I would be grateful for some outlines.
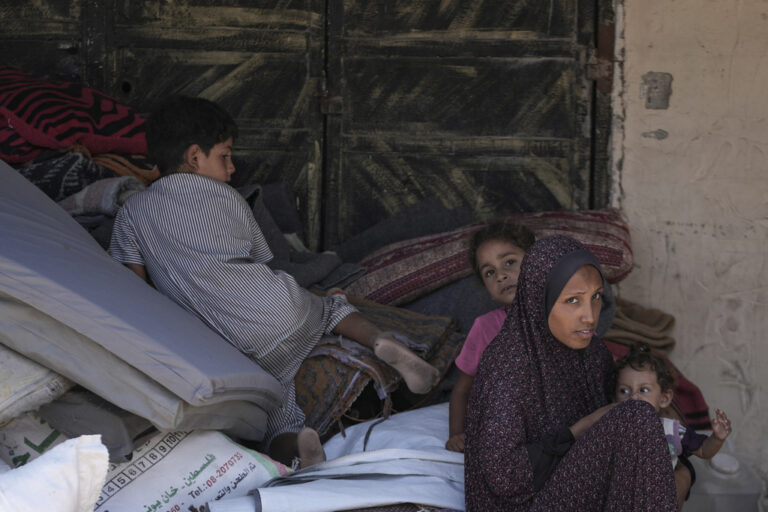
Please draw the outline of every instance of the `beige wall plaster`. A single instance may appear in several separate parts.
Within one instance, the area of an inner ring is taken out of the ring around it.
[[[625,0],[617,8],[620,32],[616,54],[621,62],[616,80],[613,156],[614,168],[613,204],[622,208],[630,225],[636,268],[618,288],[621,297],[674,314],[677,320],[674,335],[678,343],[670,357],[701,390],[711,408],[723,408],[736,424],[732,439],[738,459],[755,467],[764,481],[768,481],[768,401],[762,403],[768,384],[768,87],[768,0]],[[671,73],[674,77],[669,107],[661,110],[646,109],[641,76],[650,71]],[[669,134],[661,140],[642,135],[660,129]],[[761,500],[762,510],[768,510],[765,498]]]

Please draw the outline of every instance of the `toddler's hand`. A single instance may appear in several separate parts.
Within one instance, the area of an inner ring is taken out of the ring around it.
[[[465,448],[465,433],[461,433],[453,436],[449,438],[445,445],[447,450],[463,453]]]
[[[731,432],[731,423],[724,412],[718,409],[715,409],[715,417],[712,422],[712,426],[713,434],[718,440],[722,441],[726,439]]]

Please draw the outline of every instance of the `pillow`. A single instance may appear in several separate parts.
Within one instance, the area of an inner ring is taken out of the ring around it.
[[[96,90],[76,83],[51,81],[5,66],[0,66],[0,159],[12,164],[26,162],[33,159],[46,149],[64,149],[76,144],[82,144],[93,153],[117,152],[122,153],[147,153],[143,118],[131,108]]]
[[[390,244],[366,256],[360,263],[369,269],[368,273],[350,285],[345,291],[350,296],[358,296],[387,305],[399,305],[413,300],[447,284],[472,274],[467,251],[468,244],[473,234],[490,221],[482,221],[451,231],[415,238]],[[533,231],[537,239],[551,234],[565,234],[577,239],[593,252],[600,262],[609,283],[617,283],[628,275],[632,267],[632,254],[629,230],[619,211],[612,208],[598,210],[560,211],[516,214],[506,218],[525,225]]]

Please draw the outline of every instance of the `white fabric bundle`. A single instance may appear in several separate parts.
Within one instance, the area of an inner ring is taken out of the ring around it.
[[[106,477],[108,465],[108,452],[105,446],[101,443],[99,435],[88,435],[68,440],[21,467],[0,474],[0,512],[37,512],[41,510],[48,512],[89,512],[93,510]]]

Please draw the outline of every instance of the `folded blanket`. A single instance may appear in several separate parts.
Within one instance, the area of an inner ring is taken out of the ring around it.
[[[54,201],[59,201],[80,191],[90,184],[101,179],[115,177],[115,173],[91,161],[85,153],[79,152],[64,154],[25,166],[19,167],[17,171]]]
[[[80,143],[93,153],[117,152],[146,154],[146,144],[143,118],[130,107],[103,93],[78,83],[53,81],[5,66],[0,66],[0,159],[13,164],[27,162],[49,149],[65,149]]]
[[[674,316],[654,308],[646,308],[627,300],[616,298],[616,310],[613,324],[603,337],[620,344],[629,346],[639,342],[645,343],[658,350],[668,353],[674,348],[675,340],[671,336],[675,323]]]
[[[107,178],[96,181],[87,186],[80,191],[58,202],[61,207],[73,216],[86,215],[101,215],[114,216],[118,210],[131,195],[144,189],[145,185],[136,177],[122,176],[124,177]]]

